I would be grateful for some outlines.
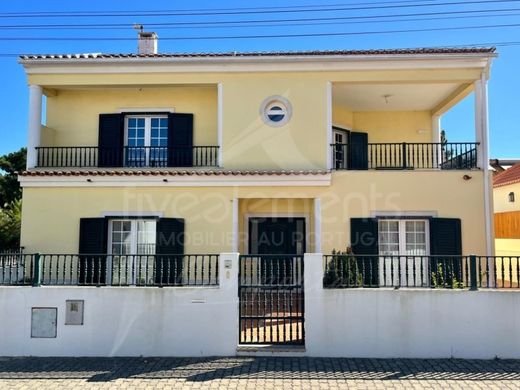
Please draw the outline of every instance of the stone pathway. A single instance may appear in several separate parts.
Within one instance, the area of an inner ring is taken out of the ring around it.
[[[296,358],[240,357],[236,358],[0,358],[0,389],[30,389],[34,388],[57,389],[98,389],[102,388],[121,389],[163,389],[174,388],[199,389],[203,388],[256,389],[309,389],[313,388],[326,389],[350,388],[355,389],[381,389],[386,388],[433,389],[442,388],[465,389],[469,388],[482,389],[520,389],[520,361],[504,360],[483,361],[471,360],[372,359]]]

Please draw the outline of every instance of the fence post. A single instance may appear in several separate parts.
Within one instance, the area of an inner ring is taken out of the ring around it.
[[[470,265],[469,263],[470,269],[470,291],[476,291],[478,290],[477,271],[477,257],[474,255],[470,255]]]
[[[34,257],[34,261],[33,278],[33,282],[32,287],[37,287],[41,286],[41,271],[40,258],[40,254],[35,252]]]

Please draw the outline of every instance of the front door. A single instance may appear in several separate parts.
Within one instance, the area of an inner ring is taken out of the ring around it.
[[[305,219],[300,217],[255,217],[249,219],[249,254],[269,254],[273,255],[288,254],[303,254],[306,248],[305,235]]]

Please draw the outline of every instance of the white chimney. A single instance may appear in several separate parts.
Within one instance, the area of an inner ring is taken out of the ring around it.
[[[146,32],[140,31],[138,34],[138,54],[157,54],[158,44],[158,35],[154,32]]]

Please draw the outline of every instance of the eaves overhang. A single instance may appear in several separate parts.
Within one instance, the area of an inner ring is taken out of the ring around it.
[[[142,72],[222,72],[259,71],[320,71],[371,69],[455,68],[487,68],[493,58],[497,56],[493,48],[482,50],[441,50],[437,51],[413,50],[312,52],[265,53],[177,54],[137,55],[129,54],[104,54],[30,55],[21,56],[18,61],[25,67],[27,74],[50,73],[96,73],[105,72],[109,73]]]
[[[21,187],[217,187],[250,186],[287,186],[291,187],[298,186],[329,186],[331,182],[331,171],[284,171],[250,170],[241,171],[225,170],[128,170],[123,170],[33,170],[21,172],[18,176]]]

